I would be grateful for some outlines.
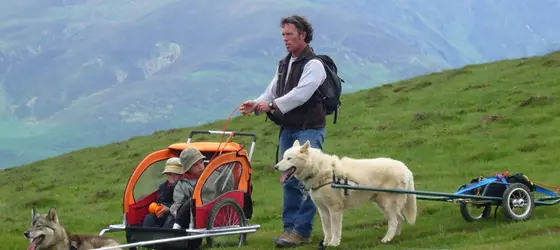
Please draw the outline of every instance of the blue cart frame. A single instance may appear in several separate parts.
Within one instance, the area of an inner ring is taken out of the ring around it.
[[[520,221],[528,219],[536,206],[550,206],[560,203],[560,196],[558,191],[552,191],[538,184],[532,183],[529,185],[519,182],[508,182],[507,177],[510,175],[504,174],[495,174],[497,175],[479,179],[468,184],[464,184],[459,187],[455,193],[449,193],[425,191],[415,191],[395,189],[388,189],[360,186],[348,185],[348,182],[342,183],[337,178],[333,177],[334,182],[330,187],[346,189],[385,192],[415,194],[418,200],[426,200],[452,202],[459,203],[463,218],[467,221],[474,221],[488,218],[491,212],[492,205],[496,206],[495,214],[499,206],[503,206],[505,216],[509,219],[515,221]],[[481,214],[474,216],[468,209],[470,205],[475,208],[482,208]],[[535,193],[539,193],[547,196],[535,198]],[[514,211],[518,208],[524,208],[521,213]],[[497,187],[492,190],[491,186]]]

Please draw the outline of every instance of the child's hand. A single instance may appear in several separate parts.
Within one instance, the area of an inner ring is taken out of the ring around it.
[[[158,212],[157,210],[156,216],[159,218],[165,214],[165,213],[169,212],[169,207],[165,206],[163,206],[162,209],[161,208]]]

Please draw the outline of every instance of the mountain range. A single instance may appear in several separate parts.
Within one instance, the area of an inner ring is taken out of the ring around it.
[[[257,97],[271,80],[278,60],[285,55],[279,24],[282,15],[303,14],[314,23],[315,37],[312,45],[317,53],[330,55],[338,65],[340,76],[345,79],[344,93],[352,92],[423,74],[485,62],[543,54],[560,49],[560,33],[554,23],[560,23],[560,1],[552,0],[527,1],[521,0],[450,1],[442,0],[423,1],[417,0],[366,1],[300,0],[275,1],[267,0],[206,1],[196,0],[23,0],[13,1],[1,0],[0,19],[0,148],[1,168],[16,166],[77,149],[96,146],[172,128],[192,126],[224,118],[243,100]],[[343,105],[341,112],[352,107]]]

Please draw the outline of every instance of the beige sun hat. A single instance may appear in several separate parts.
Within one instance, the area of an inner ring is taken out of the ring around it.
[[[162,173],[162,175],[168,173],[173,173],[182,175],[185,172],[181,164],[180,158],[176,157],[172,157],[167,160],[166,165]]]
[[[205,159],[206,158],[200,151],[195,148],[188,148],[184,150],[183,150],[180,155],[179,157],[185,172],[187,172],[194,164],[196,162],[201,159]]]

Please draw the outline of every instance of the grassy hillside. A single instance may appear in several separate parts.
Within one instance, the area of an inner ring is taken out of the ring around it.
[[[414,173],[417,189],[450,192],[475,177],[505,171],[526,173],[532,180],[557,185],[560,138],[557,128],[560,124],[557,98],[560,94],[559,78],[557,71],[560,66],[560,52],[545,56],[505,61],[490,64],[476,65],[415,78],[343,96],[344,106],[337,125],[328,124],[325,152],[356,157],[373,157],[388,156],[404,161]],[[28,243],[22,235],[30,220],[30,210],[33,206],[45,213],[50,206],[57,206],[61,221],[72,231],[78,233],[97,233],[107,225],[121,221],[121,201],[126,181],[137,163],[151,151],[185,139],[191,129],[223,129],[224,121],[198,127],[158,132],[152,135],[96,148],[90,148],[0,172],[0,220],[4,221],[0,238],[5,249],[23,249]],[[437,202],[419,201],[419,216],[415,225],[405,225],[402,235],[389,245],[379,243],[386,230],[381,214],[373,204],[345,213],[342,244],[344,249],[450,248],[455,249],[508,249],[512,247],[530,247],[534,249],[550,249],[557,246],[557,235],[560,231],[560,213],[557,207],[537,207],[532,218],[524,223],[511,223],[505,220],[500,208],[497,219],[469,224],[460,217],[458,205]],[[259,139],[253,164],[256,211],[252,223],[261,224],[262,228],[255,234],[250,235],[248,249],[269,249],[273,247],[271,239],[281,233],[281,187],[279,183],[279,174],[272,171],[278,128],[261,117],[238,117],[231,122],[230,130],[257,132]],[[313,245],[304,249],[315,249],[315,244],[323,237],[317,215]]]

